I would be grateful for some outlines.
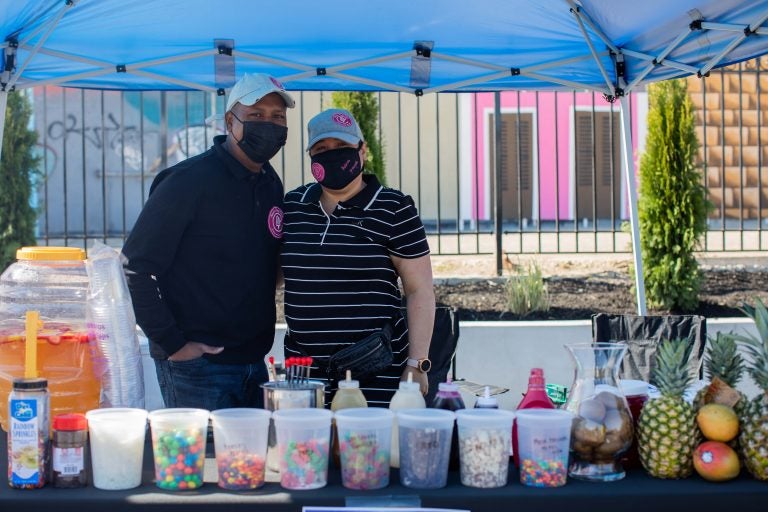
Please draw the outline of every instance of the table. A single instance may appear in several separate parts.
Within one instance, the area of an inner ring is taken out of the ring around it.
[[[711,483],[696,476],[680,481],[653,479],[640,470],[630,471],[625,479],[609,483],[593,483],[571,480],[564,487],[553,489],[528,488],[518,482],[515,469],[510,467],[510,484],[498,489],[477,489],[461,486],[458,472],[450,472],[446,488],[434,490],[415,490],[400,486],[398,471],[392,470],[390,487],[375,491],[352,491],[342,487],[339,470],[329,471],[329,483],[325,488],[308,491],[286,491],[276,483],[268,483],[256,491],[238,492],[222,490],[215,485],[215,469],[206,472],[206,483],[200,490],[179,492],[164,491],[154,486],[151,449],[148,444],[145,448],[143,480],[140,487],[126,491],[105,491],[89,487],[78,489],[55,489],[50,487],[34,490],[16,490],[0,484],[0,511],[75,511],[79,512],[158,511],[183,510],[187,512],[234,512],[238,510],[299,511],[303,505],[343,507],[349,498],[368,499],[378,506],[389,505],[388,496],[420,501],[421,506],[466,509],[476,512],[509,510],[514,512],[559,510],[566,512],[616,511],[621,512],[650,512],[674,510],[695,512],[768,511],[768,482],[755,481],[745,474],[731,482]],[[0,432],[0,465],[7,467],[7,436]]]

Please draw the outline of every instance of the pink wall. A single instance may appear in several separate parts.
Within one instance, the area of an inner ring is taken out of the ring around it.
[[[587,109],[610,109],[610,104],[599,95],[585,92],[571,93],[538,92],[538,103],[536,92],[502,92],[501,97],[501,113],[517,111],[518,105],[522,112],[533,112],[535,133],[538,139],[539,207],[541,220],[569,219],[570,205],[572,127],[573,105]],[[485,192],[487,176],[485,169],[488,146],[485,136],[488,121],[487,112],[494,112],[494,93],[478,93],[473,96],[471,108],[474,113],[472,121],[472,213],[474,219],[478,211],[480,216],[492,199],[487,197]],[[633,95],[630,99],[632,114],[633,155],[637,155],[638,128],[637,115],[637,97]],[[614,104],[614,111],[620,112],[619,101]],[[559,186],[556,194],[556,181]],[[557,142],[555,135],[557,129]]]

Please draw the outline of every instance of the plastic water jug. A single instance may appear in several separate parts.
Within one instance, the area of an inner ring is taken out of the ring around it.
[[[28,310],[38,311],[42,322],[37,338],[37,375],[48,379],[52,416],[68,413],[84,413],[99,406],[100,381],[94,374],[91,358],[91,344],[86,326],[86,302],[89,282],[85,267],[85,251],[79,248],[57,247],[25,247],[17,250],[17,261],[9,266],[0,276],[0,426],[7,431],[6,405],[13,379],[24,376],[25,350],[25,315]]]

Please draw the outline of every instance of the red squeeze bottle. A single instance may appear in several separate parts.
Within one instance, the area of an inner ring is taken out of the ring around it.
[[[539,368],[532,368],[530,372],[528,388],[523,398],[517,407],[517,410],[524,409],[538,408],[547,409],[556,409],[546,392],[544,375],[543,374],[543,369]],[[518,442],[516,418],[513,422],[512,437],[514,464],[519,467],[519,463]]]

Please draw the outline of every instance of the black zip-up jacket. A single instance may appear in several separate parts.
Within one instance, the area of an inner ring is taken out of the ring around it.
[[[153,181],[148,199],[123,248],[123,263],[138,323],[150,340],[150,353],[154,359],[165,359],[191,341],[226,347],[220,354],[204,356],[212,361],[228,364],[243,364],[261,361],[273,345],[275,325],[275,288],[282,229],[283,185],[269,162],[264,165],[261,173],[253,173],[243,166],[223,148],[224,136],[217,136],[211,149],[163,171]]]

